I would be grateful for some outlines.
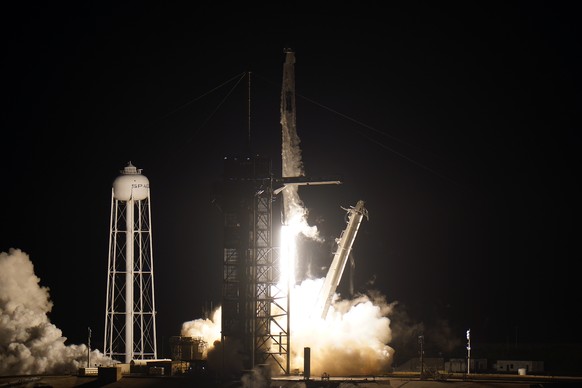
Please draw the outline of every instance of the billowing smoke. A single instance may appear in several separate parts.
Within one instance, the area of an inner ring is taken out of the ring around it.
[[[50,299],[48,287],[39,286],[40,280],[35,274],[33,265],[28,255],[19,249],[12,248],[7,252],[0,252],[0,375],[58,374],[76,372],[78,368],[87,366],[88,358],[88,348],[85,344],[75,345],[65,345],[67,338],[62,336],[61,330],[51,323],[47,315],[52,309],[53,303]],[[90,353],[91,365],[111,365],[114,361],[93,349]]]
[[[211,318],[197,319],[182,323],[181,336],[193,337],[194,338],[199,338],[205,341],[208,346],[203,353],[203,357],[206,358],[209,351],[212,351],[215,345],[215,342],[221,340],[221,308],[219,305],[211,314]]]
[[[394,351],[388,344],[392,340],[389,316],[393,308],[382,295],[373,293],[359,295],[349,300],[342,300],[339,294],[335,294],[330,310],[324,320],[320,314],[312,314],[312,303],[322,288],[324,279],[305,279],[307,274],[289,274],[293,287],[291,291],[290,322],[290,365],[292,370],[304,370],[304,348],[310,348],[310,369],[314,376],[326,373],[333,375],[374,375],[386,373],[391,366]],[[305,175],[300,146],[300,140],[295,127],[294,77],[293,72],[294,56],[292,52],[287,51],[284,71],[281,110],[282,140],[282,177],[301,177]],[[291,233],[286,237],[282,238],[297,242],[295,237],[302,236],[312,241],[323,242],[316,227],[308,224],[308,212],[299,195],[298,186],[290,184],[282,190],[284,225]],[[211,319],[200,319],[182,324],[182,335],[204,338],[216,350],[220,343],[220,307]],[[257,370],[246,377],[245,386],[263,386],[265,374]],[[286,322],[279,322],[279,327],[286,327]],[[296,276],[304,281],[295,283]],[[211,360],[212,348],[207,355]]]
[[[311,303],[322,288],[324,279],[306,280],[294,287],[291,293],[290,324],[292,342],[291,349],[291,367],[295,369],[303,369],[303,348],[310,347],[310,369],[314,375],[325,373],[338,375],[355,374],[378,374],[387,372],[391,364],[394,350],[387,345],[391,340],[390,321],[387,316],[392,309],[381,295],[361,295],[351,300],[341,300],[336,293],[331,308],[325,319],[320,318],[320,314],[312,314]],[[282,132],[282,167],[283,177],[296,177],[305,175],[299,138],[296,126],[294,69],[295,57],[291,50],[286,50],[280,108]],[[323,242],[316,227],[307,225],[308,212],[298,194],[298,186],[287,186],[283,191],[285,224],[290,227],[296,237],[301,235],[319,242]],[[301,273],[290,278],[305,278]]]
[[[294,286],[291,291],[290,322],[290,364],[292,370],[304,370],[304,348],[310,348],[310,369],[314,376],[326,373],[333,375],[370,375],[386,373],[390,368],[394,351],[388,344],[392,340],[389,317],[393,306],[387,303],[384,296],[372,293],[359,295],[349,300],[341,300],[340,295],[335,293],[331,308],[324,320],[320,314],[312,314],[312,303],[322,288],[324,279],[305,279],[307,274],[289,274],[288,277]],[[282,151],[282,177],[300,177],[305,176],[299,137],[296,130],[294,80],[294,52],[287,50],[284,68],[283,87],[281,98]],[[308,224],[308,212],[299,196],[298,185],[289,184],[282,190],[283,202],[283,225],[291,232],[285,239],[296,242],[298,236],[303,236],[312,241],[323,242],[316,227]],[[208,343],[214,344],[214,349],[220,345],[220,317],[215,313],[213,319],[200,319],[183,324],[182,335],[205,338]],[[263,386],[265,374],[257,370],[246,377],[245,386]],[[285,322],[279,322],[279,327],[286,327]],[[304,280],[298,284],[295,280],[296,277]]]
[[[388,372],[391,366],[394,351],[388,344],[392,339],[389,316],[392,311],[393,305],[387,303],[384,296],[374,292],[367,295],[359,295],[351,299],[341,299],[337,293],[325,320],[318,315],[311,314],[311,308],[305,308],[322,287],[324,278],[313,280],[305,280],[293,289],[291,310],[292,354],[291,364],[293,369],[303,370],[304,362],[304,348],[310,348],[310,369],[313,376],[321,376],[324,372],[333,375],[378,375]]]
[[[221,335],[221,319],[222,309],[219,305],[211,314],[211,318],[202,318],[182,323],[181,336],[191,337],[195,338],[202,339],[207,345],[202,354],[202,358],[206,359],[208,367],[212,370],[216,371],[220,370],[223,375],[237,375],[244,367],[240,353],[243,349],[241,344],[238,340],[231,338],[227,338],[225,343],[222,342]]]

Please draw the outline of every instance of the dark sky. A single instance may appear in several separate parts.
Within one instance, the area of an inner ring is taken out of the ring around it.
[[[307,176],[342,175],[343,185],[301,188],[300,195],[310,212],[310,219],[331,242],[345,226],[343,208],[364,199],[370,218],[362,223],[353,250],[356,265],[353,275],[355,291],[377,288],[417,324],[434,325],[445,322],[460,339],[470,327],[476,342],[578,342],[570,330],[580,298],[576,267],[581,256],[579,181],[580,38],[576,11],[566,2],[424,2],[386,3],[382,8],[317,14],[294,8],[264,15],[265,9],[229,14],[205,8],[189,8],[166,4],[79,2],[67,4],[29,3],[19,6],[2,5],[2,135],[0,252],[16,247],[28,253],[42,285],[49,287],[54,306],[49,318],[72,343],[86,342],[87,325],[93,328],[93,346],[102,348],[112,181],[129,161],[142,170],[151,183],[158,336],[161,341],[179,333],[182,322],[202,317],[204,309],[220,303],[222,273],[221,214],[212,203],[213,184],[220,179],[223,157],[243,152],[250,136],[252,151],[272,158],[275,172],[281,169],[280,95],[285,46],[294,49],[296,57],[297,127]],[[327,247],[314,247],[305,254],[305,260],[332,260]],[[248,77],[237,82],[246,71],[251,71],[250,132],[249,127]],[[346,274],[339,290],[347,294]]]

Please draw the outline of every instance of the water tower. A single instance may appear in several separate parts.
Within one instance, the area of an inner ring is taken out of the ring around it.
[[[157,359],[154,287],[154,276],[152,240],[150,194],[149,181],[130,161],[113,182],[110,223],[108,267],[104,343],[104,354],[121,362],[129,363],[133,360]]]

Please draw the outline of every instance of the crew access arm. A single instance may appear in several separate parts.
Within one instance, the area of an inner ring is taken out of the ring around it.
[[[344,270],[360,225],[364,216],[368,219],[368,213],[364,206],[364,201],[359,200],[355,206],[348,209],[343,209],[348,211],[348,224],[347,226],[336,241],[338,247],[336,251],[331,265],[325,278],[324,283],[316,301],[314,314],[320,313],[322,319],[326,319],[333,297],[341,279]]]

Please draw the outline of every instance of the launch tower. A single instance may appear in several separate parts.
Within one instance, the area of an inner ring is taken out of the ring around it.
[[[250,369],[259,364],[270,364],[284,373],[288,372],[288,322],[286,317],[288,308],[288,290],[279,288],[277,282],[280,277],[278,249],[273,248],[272,227],[273,180],[270,159],[257,155],[250,154],[225,158],[223,179],[217,190],[218,202],[224,217],[224,234],[222,320],[221,340],[225,354],[236,353],[242,357],[243,368]]]
[[[290,292],[293,276],[284,276],[282,248],[273,238],[273,203],[281,197],[281,222],[284,223],[292,204],[298,201],[297,188],[301,186],[342,183],[338,178],[318,178],[306,177],[303,171],[296,128],[295,108],[294,53],[291,49],[285,49],[285,58],[281,96],[282,150],[282,177],[274,177],[270,159],[251,153],[224,158],[223,178],[216,191],[218,203],[223,213],[224,229],[223,283],[221,340],[224,354],[229,355],[235,352],[242,357],[243,369],[250,369],[267,363],[275,374],[290,374],[291,337],[290,324]]]
[[[128,364],[133,360],[156,359],[157,355],[154,286],[150,195],[149,180],[130,161],[113,183],[111,207],[108,266],[104,343],[104,355]]]

